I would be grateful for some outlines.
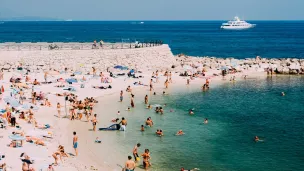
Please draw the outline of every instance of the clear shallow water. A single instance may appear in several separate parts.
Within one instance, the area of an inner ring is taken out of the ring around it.
[[[5,22],[0,25],[0,42],[90,42],[101,39],[108,42],[121,42],[123,38],[126,41],[135,41],[135,39],[141,41],[148,41],[154,39],[160,39],[169,44],[174,54],[184,53],[188,55],[199,56],[231,57],[240,58],[254,57],[258,55],[265,57],[277,58],[290,57],[304,58],[303,48],[304,50],[304,21],[249,21],[258,25],[256,28],[242,31],[229,31],[220,29],[222,21],[147,21],[143,24],[139,24],[139,22],[129,21],[104,22],[98,21],[83,22],[79,21],[73,21],[71,22]]]
[[[151,104],[162,104],[167,103],[165,110],[165,114],[162,116],[143,108],[144,104],[140,102],[136,103],[136,109],[131,112],[122,112],[122,116],[126,117],[129,123],[127,132],[123,133],[105,133],[115,135],[111,136],[120,147],[119,153],[126,156],[131,154],[133,146],[138,142],[142,143],[141,153],[145,147],[150,149],[152,157],[153,170],[162,171],[177,171],[180,167],[191,168],[199,168],[202,170],[223,170],[228,171],[245,170],[249,171],[262,170],[278,170],[282,171],[289,170],[301,170],[304,166],[304,152],[303,148],[304,142],[304,118],[304,77],[292,77],[286,76],[280,77],[267,78],[258,80],[254,79],[236,82],[235,84],[228,83],[212,89],[208,92],[194,92],[193,89],[185,92],[173,93],[169,96],[151,96]],[[156,125],[152,128],[148,128],[143,134],[139,130],[140,126],[148,116],[151,116]],[[160,138],[153,134],[159,128],[163,129],[165,136]],[[179,129],[183,129],[186,135],[182,136],[173,136]],[[257,134],[264,142],[255,143],[252,138]],[[195,108],[195,115],[190,117],[187,113],[189,108]],[[203,123],[204,118],[208,118],[210,124],[204,125]],[[283,91],[287,94],[283,97],[279,94]],[[118,108],[122,110],[126,106],[122,104]],[[174,112],[170,113],[169,109],[174,109]]]

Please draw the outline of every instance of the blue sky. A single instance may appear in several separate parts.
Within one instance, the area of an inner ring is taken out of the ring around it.
[[[304,10],[301,9],[304,7],[304,0],[0,0],[0,18],[25,17],[31,16],[40,17],[81,20],[226,20],[231,19],[236,15],[237,15],[246,20],[304,20]]]

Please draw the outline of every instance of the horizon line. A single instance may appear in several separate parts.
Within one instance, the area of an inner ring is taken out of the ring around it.
[[[162,20],[79,20],[67,19],[47,20],[12,20],[0,19],[1,22],[33,22],[42,21],[47,22],[51,21],[58,22],[143,22],[147,21],[148,22],[159,21],[163,22],[170,21],[229,21],[226,19],[218,19],[214,20],[210,19],[198,20]],[[279,19],[262,19],[256,20],[258,19],[253,19],[251,20],[245,20],[248,21],[304,21],[304,19],[287,19],[283,20]]]

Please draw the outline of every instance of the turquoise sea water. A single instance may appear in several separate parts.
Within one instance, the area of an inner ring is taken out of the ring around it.
[[[134,110],[123,115],[128,119],[129,124],[125,133],[106,133],[109,134],[115,134],[114,138],[121,147],[120,154],[130,155],[133,147],[139,141],[142,145],[140,152],[146,148],[150,148],[153,166],[151,170],[164,171],[175,171],[180,169],[180,167],[191,168],[200,168],[200,170],[216,171],[219,170],[229,171],[244,170],[248,171],[265,170],[265,171],[274,170],[286,171],[289,170],[300,170],[304,168],[304,132],[304,77],[297,77],[284,76],[280,77],[270,77],[258,79],[250,79],[233,83],[228,82],[203,93],[192,88],[184,91],[176,92],[171,91],[169,96],[150,96],[150,104],[167,104],[164,115],[160,115],[151,110],[144,109],[144,102],[137,102]],[[145,119],[151,116],[156,125],[152,128],[148,128],[144,133],[139,132],[140,125],[144,123]],[[154,133],[157,129],[163,129],[165,137],[157,137]],[[186,134],[183,136],[173,136],[181,128]],[[188,109],[195,108],[195,116],[188,115]],[[264,142],[254,142],[253,139],[257,134]],[[204,118],[208,118],[209,122],[207,125],[203,124]],[[286,96],[281,96],[282,91],[286,92]],[[175,112],[169,112],[172,108]],[[120,108],[126,107],[122,104]]]

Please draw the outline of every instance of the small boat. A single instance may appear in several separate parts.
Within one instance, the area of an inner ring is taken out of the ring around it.
[[[144,24],[144,22],[140,22],[140,24]]]
[[[229,21],[226,23],[222,23],[221,29],[225,29],[236,30],[248,29],[252,28],[256,26],[256,24],[252,24],[245,22],[247,21],[241,20],[240,19],[240,18],[236,16],[235,18],[234,16],[234,20],[230,21]]]

